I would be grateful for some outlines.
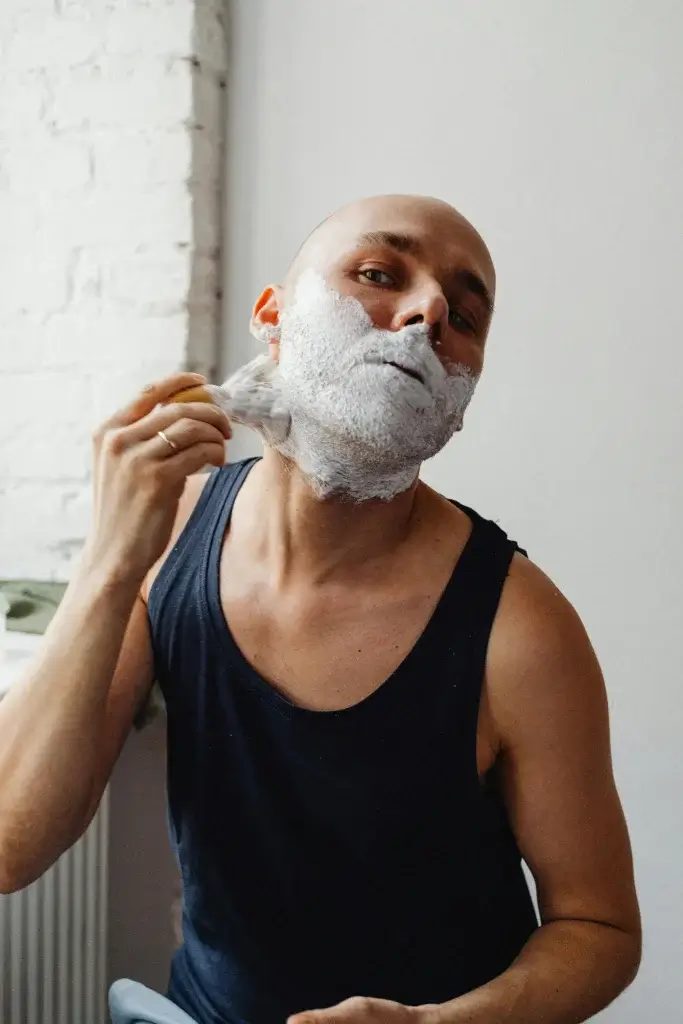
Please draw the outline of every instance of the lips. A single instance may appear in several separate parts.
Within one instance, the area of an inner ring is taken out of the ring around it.
[[[420,383],[424,385],[424,380],[418,372],[408,367],[392,361],[386,361],[385,364],[393,367]]]
[[[383,358],[381,356],[373,354],[364,358],[363,362],[367,365],[386,366],[390,366],[424,386],[426,386],[424,377],[419,371],[412,366],[396,361]]]

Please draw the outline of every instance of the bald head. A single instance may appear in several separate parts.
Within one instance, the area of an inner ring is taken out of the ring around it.
[[[374,326],[382,330],[399,331],[406,326],[424,322],[443,362],[467,367],[476,377],[481,372],[485,344],[491,320],[495,290],[495,272],[489,251],[478,232],[458,211],[445,202],[429,197],[394,195],[359,200],[331,215],[310,234],[297,254],[282,286],[268,286],[254,305],[251,330],[258,336],[273,339],[273,357],[280,357],[277,340],[281,315],[295,305],[299,278],[308,270],[321,278],[334,293],[359,300]]]
[[[286,288],[291,288],[303,271],[310,268],[323,272],[326,265],[355,243],[374,235],[378,237],[383,235],[414,242],[414,251],[421,249],[433,256],[440,252],[444,256],[457,249],[475,262],[492,297],[495,289],[495,271],[490,253],[482,238],[469,221],[450,204],[432,197],[405,195],[387,195],[361,199],[346,205],[328,217],[309,234],[292,261],[285,280]]]

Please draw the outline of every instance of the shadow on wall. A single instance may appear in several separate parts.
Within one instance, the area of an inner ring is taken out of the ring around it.
[[[179,887],[178,874],[169,843],[167,826],[165,769],[166,759],[164,717],[159,717],[141,731],[134,731],[129,738],[113,774],[110,791],[109,932],[108,981],[123,977],[132,978],[160,992],[166,991],[171,958],[177,943],[174,927],[174,907]]]

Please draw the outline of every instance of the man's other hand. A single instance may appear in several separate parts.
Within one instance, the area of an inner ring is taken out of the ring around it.
[[[388,1000],[363,997],[355,997],[346,1000],[331,1008],[298,1013],[288,1018],[287,1024],[431,1024],[436,1006],[407,1006]]]

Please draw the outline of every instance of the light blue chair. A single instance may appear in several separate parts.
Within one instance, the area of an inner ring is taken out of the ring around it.
[[[190,1016],[164,997],[141,984],[127,979],[122,979],[113,983],[109,992],[109,1007],[112,1024],[197,1024]]]

